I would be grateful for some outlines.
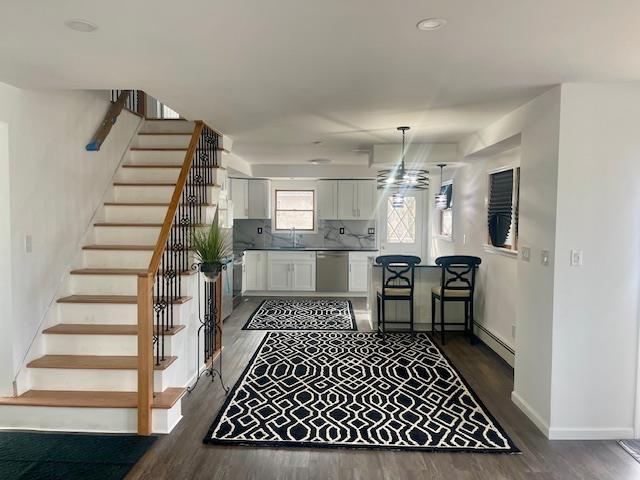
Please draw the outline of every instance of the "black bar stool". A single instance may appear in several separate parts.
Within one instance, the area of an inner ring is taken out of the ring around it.
[[[435,319],[436,300],[440,300],[440,325],[441,343],[445,345],[445,325],[464,325],[466,334],[470,336],[470,343],[474,343],[473,325],[474,313],[474,298],[476,269],[481,263],[481,259],[473,256],[445,256],[436,258],[435,263],[441,267],[441,281],[439,287],[433,287],[431,296],[432,318],[432,336],[435,336],[436,317]],[[445,302],[464,302],[464,311],[465,319],[464,323],[445,323],[444,318]]]
[[[377,328],[378,334],[382,334],[383,341],[385,337],[387,324],[409,324],[409,332],[415,336],[414,323],[414,314],[413,310],[414,300],[415,266],[421,262],[420,258],[416,256],[396,255],[385,255],[376,257],[376,263],[382,266],[382,287],[381,291],[377,292],[377,315],[378,323]],[[409,301],[409,321],[395,321],[387,322],[385,318],[385,301]]]

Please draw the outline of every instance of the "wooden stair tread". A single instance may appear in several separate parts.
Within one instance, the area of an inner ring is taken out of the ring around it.
[[[188,148],[186,147],[131,147],[131,149],[129,150],[136,151],[184,151],[186,152]]]
[[[138,364],[138,356],[102,356],[80,355],[45,355],[28,363],[27,368],[44,368],[67,369],[96,369],[119,370],[137,370]],[[154,370],[164,370],[174,362],[178,357],[168,356],[158,365],[154,365]]]
[[[181,164],[124,164],[121,168],[138,168],[147,169],[152,168],[165,169],[181,169],[183,165]],[[225,169],[224,167],[218,166],[212,166],[208,168],[221,169]]]
[[[120,250],[143,251],[152,251],[155,249],[155,245],[127,245],[115,244],[111,245],[95,244],[90,245],[86,245],[81,248],[84,250]]]
[[[123,206],[144,207],[168,207],[170,203],[154,202],[104,202],[104,206]],[[214,203],[203,203],[194,205],[198,206],[214,207],[218,205]]]
[[[148,136],[159,135],[175,135],[192,136],[194,132],[138,132],[138,135]]]
[[[158,228],[162,227],[163,223],[147,223],[125,222],[96,222],[93,226],[102,227],[141,227]]]
[[[126,325],[128,324],[59,324],[43,330],[44,334],[82,335],[137,335],[138,329],[136,324]],[[172,329],[164,331],[164,335],[173,336],[185,328],[185,325],[175,325]],[[154,325],[154,330],[157,330]]]
[[[70,271],[70,274],[75,275],[128,275],[135,276],[144,275],[147,273],[147,269],[126,268],[81,268]],[[180,272],[181,275],[192,275],[198,272],[195,270],[188,270]],[[158,274],[163,275],[162,270]]]
[[[113,185],[116,186],[137,186],[160,187],[167,187],[171,186],[175,187],[176,183],[155,182],[143,182],[145,183],[137,182],[114,182]],[[193,185],[215,187],[220,187],[220,184],[193,184],[189,183],[186,185]]]
[[[30,390],[17,397],[0,397],[0,405],[37,406],[53,407],[122,408],[137,408],[137,392],[91,391],[65,391],[43,390]],[[152,408],[161,409],[169,409],[175,405],[186,392],[185,388],[167,388],[166,390],[155,394],[153,400]]]
[[[138,298],[136,295],[89,295],[76,294],[64,297],[57,300],[57,303],[85,303],[108,304],[137,304]],[[183,296],[176,298],[173,302],[173,304],[183,304],[193,299],[189,296]]]

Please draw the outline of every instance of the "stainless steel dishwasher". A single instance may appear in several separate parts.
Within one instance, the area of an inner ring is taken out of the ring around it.
[[[349,256],[348,252],[340,251],[318,251],[316,257],[316,290],[320,292],[348,292],[348,276]]]

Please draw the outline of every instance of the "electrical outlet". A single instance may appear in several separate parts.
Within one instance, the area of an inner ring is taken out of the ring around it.
[[[369,228],[368,230],[368,234],[371,235],[375,234],[375,229],[373,228]]]
[[[549,266],[550,254],[549,250],[541,250],[541,264],[544,266]]]
[[[263,229],[262,227],[258,227],[257,230],[257,234],[259,235],[263,234]]]
[[[570,262],[570,266],[582,266],[583,264],[583,251],[574,249],[572,251],[571,249]]]
[[[340,235],[341,234],[344,234],[345,232],[344,226],[343,228],[342,226],[339,230]]]
[[[28,253],[32,253],[32,236],[29,234],[28,233],[25,237],[25,244],[24,242],[25,248],[25,252]]]
[[[530,262],[531,250],[531,248],[527,246],[523,246],[520,248],[521,252],[521,257],[523,261]]]

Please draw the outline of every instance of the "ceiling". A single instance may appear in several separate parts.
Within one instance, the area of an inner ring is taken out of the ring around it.
[[[313,158],[331,158],[337,164],[366,164],[371,145],[399,141],[397,125],[411,125],[409,142],[453,142],[481,128],[554,85],[563,82],[640,80],[640,27],[640,3],[636,0],[394,0],[245,0],[237,1],[113,0],[95,3],[84,0],[0,0],[0,80],[24,88],[142,88],[191,119],[203,119],[235,140],[233,151],[251,163],[270,164],[304,163]],[[62,25],[68,19],[86,19],[98,24],[98,31],[78,34]],[[416,22],[429,16],[448,19],[446,27],[429,33],[417,30]]]

